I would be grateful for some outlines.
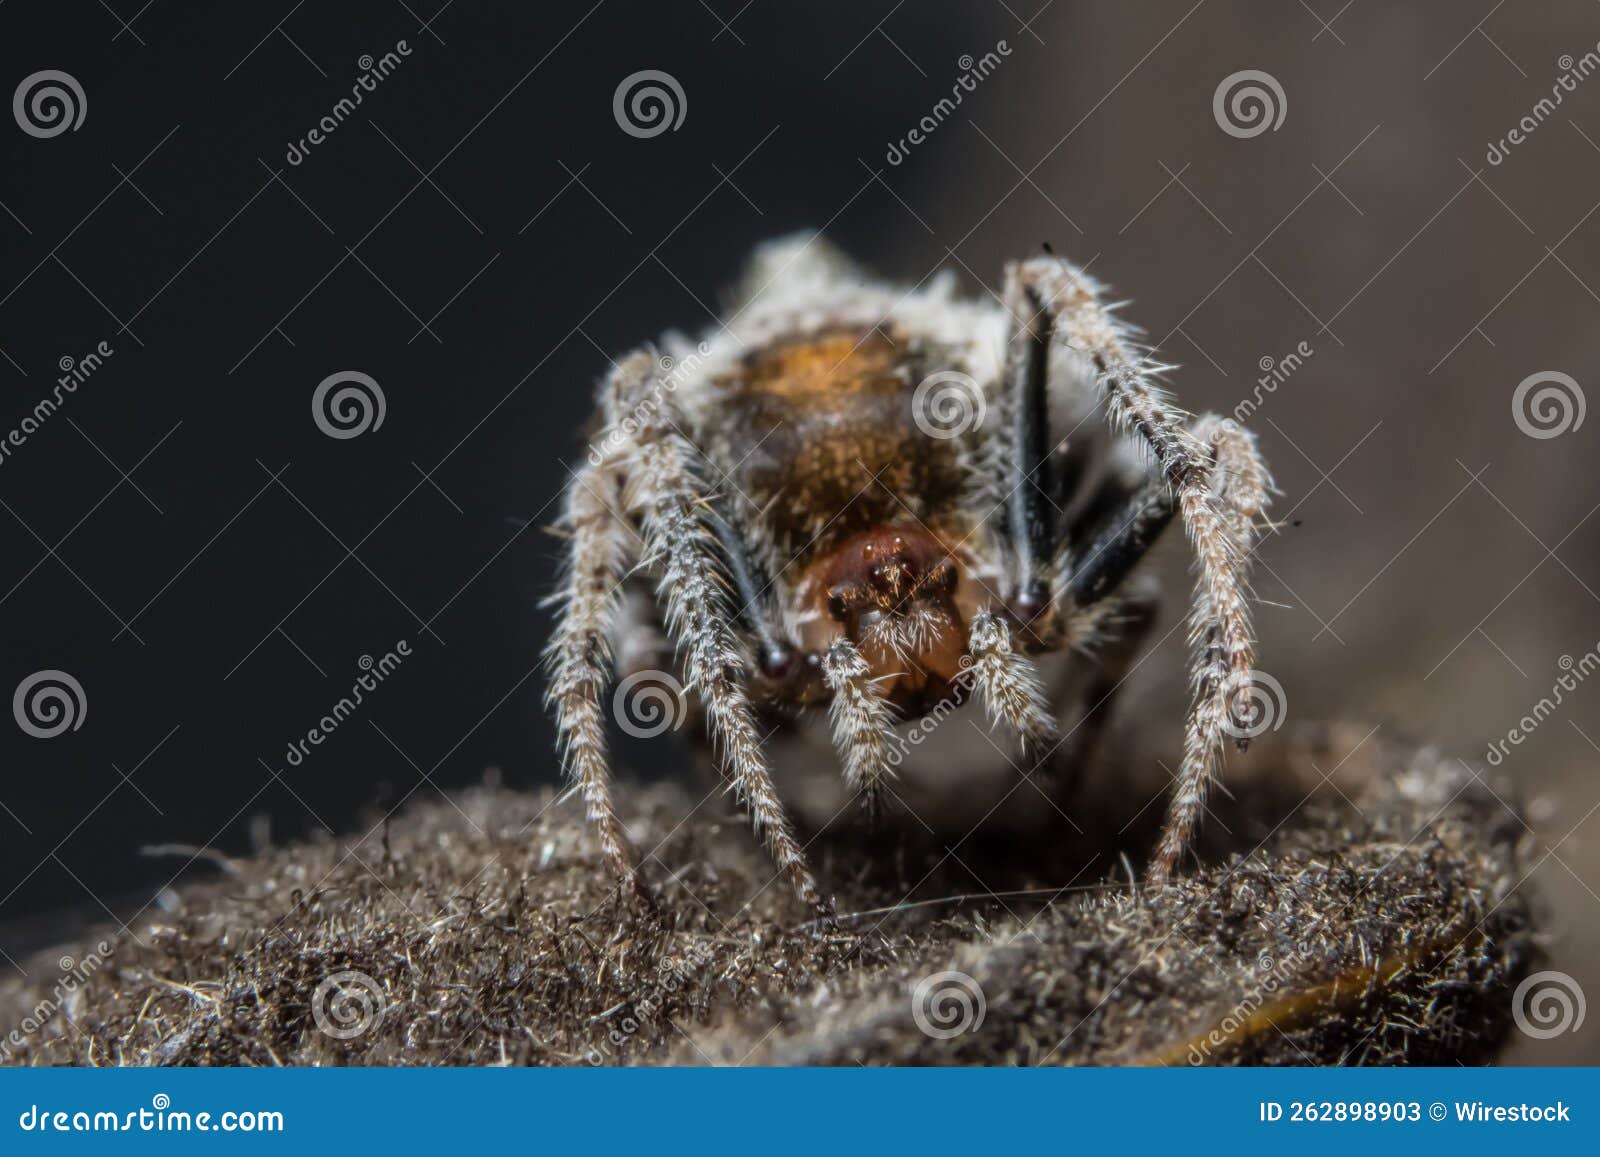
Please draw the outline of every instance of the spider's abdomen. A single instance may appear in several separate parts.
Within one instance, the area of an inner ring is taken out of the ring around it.
[[[928,521],[942,521],[961,491],[954,443],[928,437],[915,423],[912,398],[921,379],[941,367],[941,351],[921,346],[890,327],[836,328],[774,342],[747,353],[735,370],[711,382],[709,402],[718,428],[710,437],[712,454],[746,496],[764,511],[761,521],[774,546],[787,557],[821,554],[860,529],[907,517],[907,510]]]

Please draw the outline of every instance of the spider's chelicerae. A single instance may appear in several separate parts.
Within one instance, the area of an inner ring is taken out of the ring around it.
[[[1176,513],[1199,559],[1191,625],[1194,691],[1176,784],[1150,874],[1165,879],[1189,845],[1225,744],[1247,713],[1253,660],[1245,571],[1270,484],[1251,434],[1213,416],[1192,419],[1151,383],[1159,372],[1083,271],[1048,253],[1007,265],[1003,301],[960,301],[948,274],[909,290],[869,280],[820,239],[794,237],[758,249],[730,314],[696,346],[675,333],[619,362],[599,390],[599,436],[570,485],[564,519],[571,549],[551,651],[551,693],[567,772],[582,794],[608,860],[626,882],[638,886],[632,855],[613,806],[605,739],[606,691],[615,673],[675,662],[704,711],[723,775],[742,799],[777,865],[804,901],[827,910],[775,784],[765,739],[825,707],[846,785],[872,805],[898,769],[896,727],[936,705],[977,697],[996,725],[1015,730],[1034,764],[1083,751],[1063,744],[1066,705],[1052,697],[1041,663],[1062,651],[1077,674],[1081,741],[1126,673],[1154,607],[1152,587],[1132,570]]]

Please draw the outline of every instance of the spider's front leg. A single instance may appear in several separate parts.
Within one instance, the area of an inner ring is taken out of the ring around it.
[[[1134,346],[1131,330],[1109,314],[1092,280],[1066,262],[1047,255],[1008,266],[1005,300],[1014,318],[1006,375],[1013,447],[1009,516],[1017,565],[1011,607],[1024,622],[1042,619],[1046,631],[1052,613],[1039,610],[1052,510],[1048,425],[1049,396],[1071,358],[1087,359],[1113,431],[1138,437],[1151,450],[1160,486],[1180,514],[1200,561],[1192,629],[1196,689],[1177,786],[1151,870],[1152,879],[1165,879],[1189,845],[1233,719],[1241,719],[1248,701],[1253,654],[1246,593],[1248,558],[1270,484],[1251,435],[1213,418],[1191,432],[1186,417],[1148,380],[1155,370]],[[1149,538],[1136,519],[1077,580],[1085,595],[1113,586],[1107,579],[1136,559]],[[1159,512],[1160,500],[1151,494],[1146,508]]]
[[[569,535],[569,556],[565,576],[554,601],[560,607],[557,624],[546,655],[552,671],[546,697],[554,709],[564,773],[583,795],[587,816],[598,834],[603,855],[626,888],[647,900],[612,800],[603,703],[612,672],[611,645],[622,600],[625,569],[636,553],[636,539],[621,511],[621,487],[617,471],[606,464],[582,467],[570,480],[562,523]]]
[[[745,661],[734,631],[735,611],[729,601],[729,579],[720,554],[701,452],[686,437],[673,396],[657,381],[654,357],[642,351],[625,359],[611,377],[613,413],[641,415],[635,441],[628,449],[624,502],[642,525],[647,561],[659,567],[658,597],[665,608],[667,631],[682,652],[687,683],[699,692],[727,774],[780,870],[805,902],[826,914],[830,906],[818,890],[773,783],[745,682]]]
[[[1211,466],[1206,475],[1206,494],[1219,519],[1215,525],[1206,524],[1210,550],[1220,556],[1233,583],[1213,583],[1203,565],[1190,616],[1190,640],[1194,646],[1195,702],[1186,734],[1184,760],[1152,874],[1158,879],[1166,877],[1186,850],[1203,811],[1206,792],[1230,733],[1241,751],[1247,744],[1252,649],[1250,645],[1245,589],[1249,560],[1256,544],[1256,521],[1263,516],[1272,484],[1253,436],[1233,422],[1213,415],[1201,415],[1190,430],[1195,441],[1210,451]],[[1201,531],[1190,525],[1203,561],[1207,547],[1200,542]],[[1245,639],[1242,653],[1237,640]]]

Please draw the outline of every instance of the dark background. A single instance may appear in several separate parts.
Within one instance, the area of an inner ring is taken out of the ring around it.
[[[827,21],[769,6],[747,36],[697,5],[451,5],[428,30],[400,3],[305,6],[272,32],[289,7],[155,4],[126,32],[96,4],[10,3],[1,14],[5,88],[44,66],[70,71],[87,91],[88,116],[78,132],[36,141],[6,121],[0,364],[10,429],[52,386],[56,362],[107,340],[116,352],[0,470],[5,694],[41,667],[72,672],[89,700],[85,726],[48,742],[5,728],[0,923],[70,906],[93,918],[144,901],[182,862],[140,858],[140,846],[178,842],[243,851],[253,816],[270,815],[273,839],[352,825],[361,806],[476,780],[494,765],[514,784],[549,781],[552,737],[537,669],[558,542],[546,533],[606,361],[669,326],[700,327],[754,241],[843,210],[830,230],[860,248],[900,209],[854,157],[880,162],[883,138],[928,103],[914,71],[867,43],[825,84],[820,79],[883,14],[838,12]],[[689,114],[679,132],[644,141],[623,133],[612,116],[612,92],[626,74],[666,67],[685,87]],[[312,421],[311,392],[331,372],[370,373],[386,393],[382,428],[346,442],[324,436]],[[355,683],[360,655],[382,656],[404,638],[414,654],[334,739],[291,768],[285,751]],[[284,155],[355,84],[362,54],[380,56],[404,38],[412,54],[298,167]],[[929,63],[957,53],[944,22],[896,37]]]
[[[247,851],[254,841],[350,829],[364,810],[476,781],[494,767],[512,785],[549,782],[554,768],[537,664],[558,543],[545,533],[606,360],[670,327],[702,327],[753,242],[809,225],[908,283],[951,263],[972,293],[998,287],[1001,261],[1049,241],[1129,296],[1189,408],[1229,412],[1255,388],[1262,363],[1307,342],[1315,353],[1252,416],[1292,523],[1260,552],[1262,666],[1284,685],[1291,719],[1347,719],[1436,742],[1474,763],[1600,638],[1597,419],[1550,441],[1525,437],[1511,419],[1510,394],[1528,374],[1552,370],[1595,381],[1600,277],[1600,80],[1590,79],[1496,167],[1484,155],[1600,36],[1595,4],[1082,3],[639,3],[246,5],[12,0],[0,9],[0,96],[41,68],[71,72],[88,95],[81,129],[41,141],[0,120],[0,431],[12,429],[52,387],[59,362],[108,341],[116,353],[0,470],[0,691],[47,667],[79,678],[89,705],[82,728],[46,742],[0,727],[0,951],[14,958],[87,922],[131,918],[187,860],[140,854],[151,844]],[[1535,887],[1549,912],[1552,963],[1596,987],[1600,688],[1584,686],[1502,768],[1534,809]],[[339,369],[370,373],[387,396],[384,426],[352,440],[326,438],[311,420],[311,391]],[[617,83],[642,68],[671,72],[688,99],[683,126],[648,140],[625,135],[611,114]],[[1287,93],[1282,127],[1245,140],[1220,131],[1211,101],[1222,78],[1245,68],[1271,72]],[[331,740],[294,768],[284,750],[350,689],[362,655],[380,656],[404,638],[414,653]],[[1177,742],[1181,631],[1142,668],[1126,711],[1159,746]],[[404,38],[412,54],[298,167],[284,153],[352,88],[362,54],[380,56]],[[897,167],[884,154],[1000,39],[1012,55]],[[1523,1045],[1524,1060],[1594,1059],[1595,1019],[1578,1034]],[[1167,552],[1173,591],[1184,588],[1181,556]]]

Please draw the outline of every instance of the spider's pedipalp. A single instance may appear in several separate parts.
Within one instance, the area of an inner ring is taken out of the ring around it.
[[[873,687],[867,662],[849,639],[840,637],[829,649],[822,663],[826,683],[831,693],[829,708],[835,746],[839,754],[847,783],[852,791],[863,793],[870,818],[876,819],[882,787],[892,773],[889,758],[893,722],[888,705]]]
[[[1038,257],[1009,266],[1007,302],[1024,302],[1031,311],[1012,320],[1028,340],[1019,347],[1022,359],[1036,364],[1046,361],[1037,351],[1061,346],[1089,360],[1113,430],[1139,438],[1151,450],[1156,468],[1170,489],[1200,563],[1194,620],[1196,689],[1177,786],[1151,870],[1152,879],[1165,879],[1189,844],[1210,782],[1215,778],[1232,706],[1248,697],[1253,651],[1245,586],[1254,519],[1265,504],[1265,475],[1251,437],[1235,430],[1229,437],[1212,439],[1216,454],[1186,427],[1187,415],[1148,380],[1156,370],[1134,347],[1129,328],[1116,320],[1100,299],[1091,278],[1055,257]],[[1043,324],[1045,339],[1030,336]]]
[[[648,353],[625,358],[612,378],[618,410],[644,414],[634,446],[630,447],[624,501],[641,519],[647,556],[659,567],[658,597],[666,609],[667,632],[682,650],[687,682],[701,694],[728,776],[778,867],[804,901],[823,911],[828,907],[816,886],[772,780],[745,684],[745,660],[735,638],[727,581],[720,561],[698,451],[679,428],[671,394],[650,395],[656,364]]]
[[[1056,739],[1057,727],[1036,668],[1028,658],[1013,648],[1009,624],[997,615],[986,610],[974,617],[969,630],[969,651],[975,689],[993,720],[1007,725],[1019,733],[1030,750],[1047,750]]]
[[[552,671],[546,698],[554,709],[563,766],[570,781],[581,791],[588,818],[597,830],[603,854],[623,883],[638,892],[639,883],[625,834],[613,808],[602,702],[612,673],[610,635],[621,604],[625,572],[634,549],[630,531],[618,509],[621,497],[618,476],[609,466],[584,466],[570,482],[563,522],[570,535],[569,558],[565,578],[556,600],[562,609],[546,655]]]

